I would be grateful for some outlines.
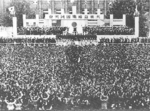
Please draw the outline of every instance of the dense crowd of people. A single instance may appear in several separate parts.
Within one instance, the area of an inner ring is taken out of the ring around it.
[[[59,35],[63,34],[63,32],[68,30],[68,28],[66,27],[20,27],[22,28],[18,28],[18,34],[21,35]]]
[[[47,46],[36,46],[32,47],[19,44],[13,45],[9,44],[5,45],[1,44],[0,51],[0,109],[7,109],[11,110],[15,109],[34,110],[32,109],[39,110],[64,109],[70,109],[101,108],[101,103],[106,100],[108,104],[108,108],[114,109],[145,108],[150,108],[150,86],[149,63],[149,54],[150,50],[149,45],[125,44],[107,44],[101,43],[97,45],[77,46],[73,44],[65,47],[53,45]]]
[[[0,38],[0,43],[3,44],[41,44],[39,43],[44,44],[52,44],[56,43],[56,39],[54,38],[42,38],[44,39],[40,38],[42,39],[38,38]]]
[[[62,40],[58,39],[56,42],[56,45],[62,46],[66,46],[74,44],[79,46],[92,45],[97,45],[98,43],[98,41],[96,40],[91,40],[87,39],[79,41],[74,41],[71,39],[60,39]]]
[[[60,40],[63,39],[69,39],[75,41],[88,40],[96,40],[97,38],[97,36],[95,35],[84,35],[78,34],[80,35],[73,35],[70,34],[66,35],[57,35],[56,38]]]
[[[97,35],[133,35],[134,33],[134,29],[132,28],[130,28],[126,26],[120,26],[106,27],[94,26],[96,27],[91,27],[85,26],[87,27],[83,27],[83,34],[86,35],[94,35],[92,36]],[[62,36],[65,35],[72,36],[70,35],[68,35],[69,33],[68,32],[69,29],[66,27],[20,27],[22,28],[18,28],[18,34],[20,35],[63,35],[61,36],[59,38],[65,37],[66,38],[67,36]],[[86,37],[79,37],[82,35],[77,35],[79,39],[88,38]]]
[[[87,34],[96,35],[133,35],[134,33],[134,29],[132,28],[130,28],[126,26],[120,26],[106,27],[94,26],[96,27],[83,27],[83,32]]]

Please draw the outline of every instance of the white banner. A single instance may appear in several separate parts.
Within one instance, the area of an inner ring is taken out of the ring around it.
[[[61,15],[63,14],[59,15],[57,14],[53,14],[51,15],[47,15],[49,19],[88,19],[86,20],[91,19],[104,19],[104,15],[102,14],[98,15],[94,14],[90,14],[86,15],[81,14],[71,15],[67,14]]]

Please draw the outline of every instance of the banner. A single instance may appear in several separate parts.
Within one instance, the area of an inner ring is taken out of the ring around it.
[[[102,14],[98,15],[94,14],[86,14],[88,15],[80,14],[73,15],[67,14],[61,15],[55,14],[51,14],[53,15],[49,15],[48,18],[51,19],[57,20],[60,19],[104,19],[104,15]]]

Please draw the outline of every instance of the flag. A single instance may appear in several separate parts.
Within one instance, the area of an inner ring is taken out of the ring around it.
[[[11,15],[15,15],[15,7],[13,6],[11,7],[8,8],[8,9]]]

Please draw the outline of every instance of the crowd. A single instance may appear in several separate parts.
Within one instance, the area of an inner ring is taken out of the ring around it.
[[[69,39],[75,41],[88,40],[96,40],[97,38],[97,36],[95,35],[57,35],[56,38],[60,40],[63,39]]]
[[[115,109],[119,108],[123,109],[136,108],[150,108],[150,86],[149,63],[149,54],[150,50],[149,45],[125,44],[107,44],[101,43],[96,46],[95,45],[77,46],[74,44],[65,47],[59,46],[52,44],[49,46],[42,46],[44,47],[36,46],[32,47],[28,46],[6,44],[8,45],[1,45],[0,50],[0,105],[0,109],[7,109],[11,110],[14,109],[35,110],[68,109],[72,109],[101,108],[101,103],[106,100],[108,104],[108,108]]]
[[[77,34],[78,38],[82,39],[89,38],[93,39],[91,38],[95,39],[94,35],[133,35],[134,33],[134,29],[132,28],[130,28],[126,26],[121,26],[105,27],[101,27],[97,26],[93,27],[89,27],[85,26],[87,27],[83,27],[83,34],[89,36],[87,37],[82,35],[78,35]],[[66,27],[20,27],[22,28],[18,28],[18,34],[21,35],[59,35],[59,38],[63,38],[63,37],[67,38],[67,36],[66,34],[68,34],[68,28]],[[73,37],[73,35],[67,35],[73,38],[71,39],[77,39]],[[64,35],[66,36],[63,36]],[[91,36],[92,34],[92,37]]]
[[[144,39],[144,38],[139,39],[141,38],[102,38],[98,41],[101,43],[148,43],[148,38]]]
[[[22,28],[18,28],[18,34],[21,35],[60,35],[64,33],[64,31],[68,30],[67,27],[20,27]]]
[[[63,46],[73,45],[74,44],[80,46],[93,45],[97,45],[98,43],[98,41],[96,40],[91,40],[87,39],[79,41],[75,41],[68,39],[59,39],[56,41],[56,45]]]
[[[13,44],[41,44],[39,43],[44,44],[49,44],[56,43],[56,39],[54,38],[42,38],[44,39],[40,38],[42,39],[38,38],[0,38],[0,43],[6,44],[10,44],[8,43]]]
[[[134,29],[132,28],[130,28],[126,26],[120,26],[106,27],[94,26],[96,27],[83,27],[83,32],[87,34],[94,35],[133,35],[134,33]]]

